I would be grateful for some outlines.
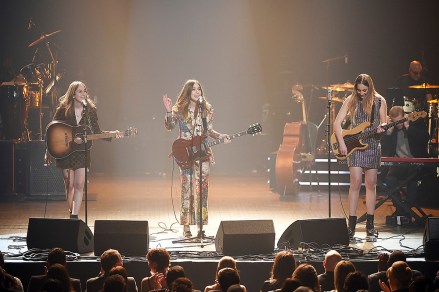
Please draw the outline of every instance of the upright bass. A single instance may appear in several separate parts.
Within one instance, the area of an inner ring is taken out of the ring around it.
[[[314,124],[309,122],[308,123],[303,94],[299,91],[303,88],[299,85],[295,85],[292,89],[293,98],[296,102],[300,102],[302,106],[302,121],[286,123],[284,127],[283,140],[278,149],[276,156],[275,176],[276,180],[276,191],[282,195],[296,195],[299,191],[299,183],[302,170],[302,162],[307,161],[312,161],[314,158],[315,144],[317,133],[317,126]]]

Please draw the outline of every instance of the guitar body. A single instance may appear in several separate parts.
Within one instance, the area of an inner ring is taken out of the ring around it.
[[[88,141],[87,145],[87,149],[83,148],[85,147],[83,143],[79,144],[75,143],[74,140],[77,137],[82,137],[83,131],[83,126],[71,126],[65,123],[57,121],[52,121],[54,122],[49,123],[46,129],[46,141],[47,149],[50,155],[55,158],[58,159],[66,158],[68,156],[72,153],[78,151],[82,151],[89,150],[92,146],[92,141]]]
[[[340,160],[344,160],[351,155],[354,151],[366,149],[369,145],[362,142],[362,139],[357,136],[361,135],[370,125],[370,122],[363,122],[354,128],[349,130],[342,130],[342,136],[347,148],[347,155],[345,156],[340,155],[339,148],[339,144],[337,139],[335,133],[332,134],[330,141],[332,150],[336,158]]]
[[[197,136],[190,140],[180,139],[175,140],[172,146],[172,154],[174,157],[177,164],[183,169],[187,169],[192,167],[194,162],[195,161],[201,158],[201,161],[208,161],[208,151],[202,143],[202,136]]]

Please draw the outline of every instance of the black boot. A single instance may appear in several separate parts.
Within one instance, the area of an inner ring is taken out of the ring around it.
[[[376,241],[376,240],[378,236],[378,232],[374,227],[374,215],[371,215],[367,214],[366,229],[366,236],[367,234],[366,240],[369,241]]]
[[[348,234],[350,239],[354,239],[353,238],[355,234],[355,230],[357,221],[357,216],[349,216],[348,227]]]

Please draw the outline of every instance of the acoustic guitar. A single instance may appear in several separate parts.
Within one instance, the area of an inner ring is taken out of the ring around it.
[[[53,157],[57,159],[65,158],[77,151],[82,151],[89,150],[92,146],[92,140],[104,139],[116,137],[117,133],[110,133],[88,134],[87,137],[87,148],[84,147],[84,138],[83,136],[84,126],[72,126],[60,121],[51,121],[46,128],[46,143],[49,154]],[[125,131],[122,136],[127,137],[137,135],[137,129],[131,127]]]
[[[330,142],[332,150],[335,156],[339,160],[344,160],[351,155],[354,151],[361,150],[368,148],[369,144],[363,143],[362,139],[375,135],[377,130],[378,126],[374,127],[370,127],[370,122],[363,122],[354,128],[349,130],[342,130],[342,136],[347,148],[347,155],[341,155],[339,151],[339,143],[334,132],[331,136]],[[427,114],[424,110],[420,112],[415,112],[408,114],[408,116],[400,120],[383,125],[382,127],[385,131],[392,127],[405,122],[409,120],[413,122],[421,118],[425,118]]]
[[[209,147],[220,144],[225,142],[225,138],[211,141],[204,140],[202,136],[196,136],[189,140],[181,139],[175,140],[172,146],[172,151],[171,155],[175,158],[176,163],[183,169],[187,169],[192,167],[195,160],[207,161],[209,153],[208,152]],[[258,123],[252,125],[245,131],[234,134],[228,137],[232,139],[243,136],[247,134],[254,136],[262,131],[262,126]]]

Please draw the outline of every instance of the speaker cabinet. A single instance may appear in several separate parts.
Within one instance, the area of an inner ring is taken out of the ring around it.
[[[228,255],[262,254],[272,253],[274,249],[275,235],[273,220],[243,220],[241,221],[221,221],[221,222],[216,235],[215,242],[216,251]]]
[[[277,246],[282,249],[287,248],[298,248],[301,242],[308,243],[316,243],[320,245],[325,244],[332,246],[337,244],[348,245],[349,243],[349,239],[346,222],[345,218],[327,218],[323,219],[318,219],[298,220],[292,223],[284,232],[278,241]]]
[[[439,217],[429,217],[426,221],[424,235],[423,239],[425,258],[427,260],[439,260]]]
[[[15,144],[14,165],[14,178],[15,192],[27,195],[40,195],[44,194],[53,195],[65,195],[65,189],[61,170],[55,167],[55,161],[49,166],[44,166],[45,142],[43,141],[30,141],[28,142]]]
[[[82,220],[76,219],[64,219],[42,218],[29,218],[27,237],[27,245],[28,249],[34,248],[47,249],[56,247],[60,247],[67,251],[79,253],[85,253],[93,251],[93,246],[94,238],[92,233],[88,226]]]
[[[95,255],[100,256],[106,249],[117,249],[121,254],[129,256],[145,256],[149,248],[149,232],[148,221],[113,220],[96,220],[94,228],[95,235],[94,250]]]

